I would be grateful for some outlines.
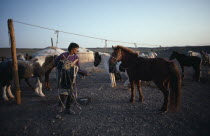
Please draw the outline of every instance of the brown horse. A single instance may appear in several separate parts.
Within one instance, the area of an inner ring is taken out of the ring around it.
[[[134,87],[135,83],[137,84],[137,88],[139,92],[139,100],[143,102],[142,89],[141,90],[140,80],[147,81],[153,81],[162,92],[164,96],[164,102],[162,106],[161,111],[166,112],[168,111],[168,105],[170,111],[178,111],[181,102],[181,79],[180,74],[178,68],[174,62],[165,60],[166,59],[158,58],[145,58],[139,57],[137,53],[134,51],[126,47],[121,46],[117,45],[119,46],[113,47],[114,51],[111,58],[110,59],[110,63],[114,63],[118,61],[122,61],[123,64],[127,69],[128,74],[131,86],[131,97],[130,102],[134,102],[135,98],[135,92]],[[169,93],[169,89],[170,87],[170,91]],[[167,103],[170,102],[170,104]]]

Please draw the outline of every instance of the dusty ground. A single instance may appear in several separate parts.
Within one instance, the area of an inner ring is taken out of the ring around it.
[[[25,85],[23,80],[21,85],[22,95],[22,105],[16,105],[14,99],[4,103],[0,98],[0,135],[2,136],[6,135],[31,136],[37,135],[38,136],[61,135],[101,135],[99,136],[108,135],[128,135],[151,136],[156,135],[161,136],[165,135],[172,136],[182,135],[187,136],[209,135],[210,119],[210,82],[203,80],[199,82],[192,81],[192,73],[191,69],[186,69],[186,77],[183,82],[182,91],[182,102],[181,111],[177,113],[173,113],[161,114],[158,110],[161,106],[163,102],[163,95],[156,87],[148,85],[143,85],[143,94],[145,98],[144,104],[137,101],[133,104],[129,103],[130,93],[123,85],[124,81],[117,81],[117,87],[113,88],[109,87],[109,78],[104,71],[99,72],[92,70],[91,76],[78,80],[78,98],[87,97],[91,98],[91,102],[88,106],[83,106],[81,111],[74,107],[77,112],[76,115],[68,115],[63,113],[59,113],[58,108],[58,102],[56,86],[55,71],[51,74],[52,91],[44,90],[46,97],[42,98],[35,95],[33,91]],[[93,67],[92,62],[91,64],[83,64],[82,67],[90,71]],[[60,119],[56,119],[56,115],[61,115]],[[99,70],[103,67],[100,65]]]

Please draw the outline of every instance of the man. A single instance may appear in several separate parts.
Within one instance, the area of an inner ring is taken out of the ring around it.
[[[75,114],[75,112],[74,111],[70,109],[72,102],[76,101],[76,90],[75,92],[76,86],[76,81],[73,85],[72,79],[69,78],[72,76],[71,70],[69,71],[67,71],[63,69],[64,61],[68,61],[72,63],[74,65],[78,67],[78,74],[82,75],[83,76],[87,76],[88,74],[87,72],[80,69],[79,61],[79,57],[75,54],[78,52],[79,45],[75,43],[71,43],[68,48],[68,52],[65,52],[59,55],[55,60],[55,66],[57,66],[58,76],[60,80],[58,86],[59,88],[66,89],[68,90],[68,94],[66,104],[66,113],[71,114]],[[77,80],[73,80],[75,81]],[[73,90],[71,89],[73,88]],[[71,91],[75,91],[73,92]]]

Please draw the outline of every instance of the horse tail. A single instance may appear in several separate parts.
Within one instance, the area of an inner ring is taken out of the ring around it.
[[[175,112],[179,110],[181,103],[181,78],[178,67],[177,66],[175,63],[171,62],[170,67],[171,78],[170,85],[170,111],[174,111]]]

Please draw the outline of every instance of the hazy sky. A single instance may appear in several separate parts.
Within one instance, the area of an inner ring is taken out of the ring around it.
[[[9,42],[8,35],[7,20],[10,19],[31,24],[63,31],[73,33],[111,40],[135,43],[139,43],[139,47],[147,45],[156,46],[174,46],[197,45],[210,45],[210,0],[49,0],[0,0],[0,47],[10,47]],[[55,32],[21,24],[14,22],[17,48],[44,48],[51,45],[51,38],[53,38],[55,46],[56,36]],[[67,48],[70,42],[75,42],[86,48],[91,47],[104,47],[106,43],[102,40],[96,40],[72,35],[59,32],[58,47],[63,48]],[[107,47],[118,44],[126,46],[134,46],[134,44],[127,44],[107,41]]]

